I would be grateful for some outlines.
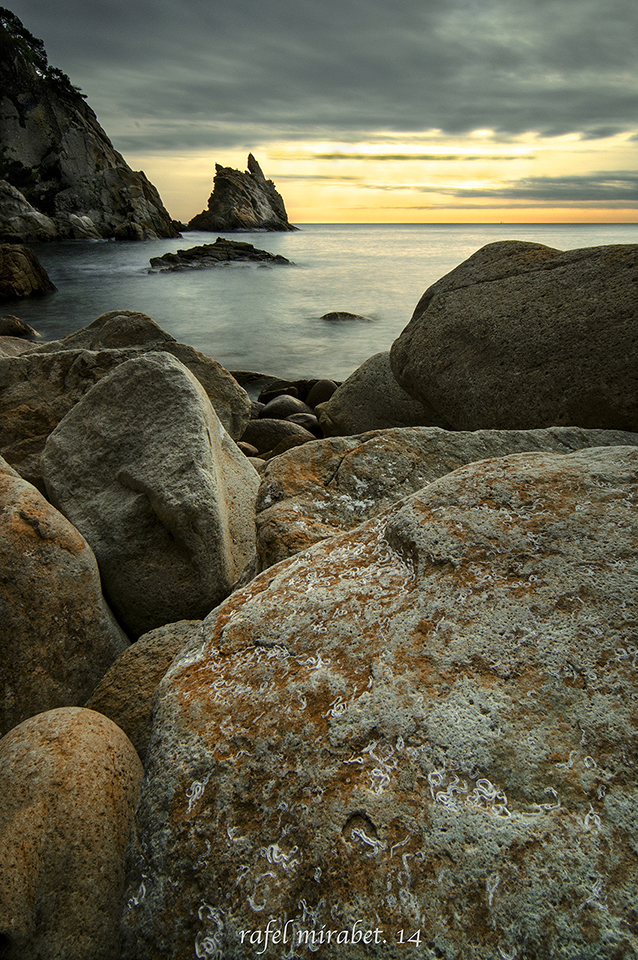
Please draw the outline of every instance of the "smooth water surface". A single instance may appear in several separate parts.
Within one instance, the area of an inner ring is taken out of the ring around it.
[[[508,239],[530,240],[565,249],[605,244],[638,242],[638,224],[532,225],[325,225],[305,225],[297,232],[228,234],[294,261],[295,266],[228,265],[210,269],[168,273],[150,272],[149,258],[215,240],[216,234],[186,233],[182,239],[129,243],[77,241],[32,246],[58,290],[41,300],[5,304],[3,312],[17,314],[48,339],[59,338],[87,324],[106,311],[126,309],[147,313],[171,335],[215,358],[230,370],[254,370],[284,377],[325,376],[343,380],[369,356],[388,349],[409,320],[424,290],[486,243]],[[370,322],[328,322],[319,318],[330,311],[346,311],[368,317]]]

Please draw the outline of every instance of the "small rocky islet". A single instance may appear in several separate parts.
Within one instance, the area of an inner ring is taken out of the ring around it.
[[[637,702],[638,385],[635,342],[638,247],[620,246],[566,251],[513,241],[486,246],[427,290],[392,349],[370,358],[343,383],[322,379],[286,381],[257,372],[232,371],[174,339],[145,314],[115,310],[60,341],[44,344],[10,315],[1,324],[0,411],[3,636],[0,762],[2,773],[0,934],[6,957],[123,960],[303,956],[311,946],[327,957],[609,958],[635,955],[638,866]]]

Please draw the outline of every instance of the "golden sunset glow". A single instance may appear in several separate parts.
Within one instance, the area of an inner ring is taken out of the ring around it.
[[[253,149],[267,177],[273,181],[284,198],[291,223],[378,222],[434,223],[453,222],[633,222],[638,220],[636,184],[626,173],[638,167],[638,131],[590,141],[576,134],[547,139],[531,133],[500,140],[491,130],[479,130],[451,140],[438,130],[417,139],[380,133],[377,139],[358,142],[323,141],[262,143]],[[216,163],[244,170],[246,153],[237,149],[218,154],[202,150],[186,154],[163,153],[128,156],[133,166],[143,170],[156,185],[173,216],[185,222],[206,207]]]

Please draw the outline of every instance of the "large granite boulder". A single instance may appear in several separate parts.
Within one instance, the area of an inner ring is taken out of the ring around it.
[[[388,352],[381,352],[371,357],[359,367],[337,388],[320,412],[319,421],[325,436],[338,436],[360,434],[371,430],[418,425],[448,427],[448,421],[428,404],[415,400],[399,386],[392,373]]]
[[[185,366],[169,354],[157,352],[127,361],[97,383],[72,409],[49,436],[41,461],[48,497],[84,535],[96,554],[106,597],[130,635],[136,637],[152,629],[178,620],[201,618],[225,597],[255,554],[254,507],[259,478],[221,424],[201,384]]]
[[[0,453],[27,479],[43,490],[40,459],[47,437],[59,422],[94,384],[125,361],[152,352],[163,351],[175,357],[197,377],[207,393],[223,426],[234,439],[239,439],[250,417],[251,405],[247,393],[218,362],[177,341],[145,314],[128,311],[114,311],[103,315],[86,327],[61,340],[49,342],[29,351],[25,356],[7,358],[0,361]]]
[[[0,302],[37,297],[42,296],[55,290],[56,288],[32,250],[19,244],[0,244]]]
[[[638,449],[612,446],[564,454],[522,454],[470,464],[434,482],[376,519],[269,569],[211,613],[174,662],[158,689],[150,751],[132,839],[122,960],[188,960],[195,953],[224,957],[304,955],[309,946],[331,960],[438,956],[492,960],[517,956],[590,960],[636,954],[635,893],[638,876],[638,785],[631,751],[638,732],[635,696],[638,547]]]
[[[0,942],[3,960],[119,960],[119,920],[124,879],[124,857],[131,821],[143,774],[141,762],[124,733],[112,721],[88,709],[60,708],[30,718],[0,740],[0,775],[2,782],[2,802],[0,806],[0,872],[3,894],[0,900]]]
[[[194,230],[227,232],[237,230],[265,229],[272,231],[287,231],[298,229],[289,224],[284,202],[271,180],[267,180],[253,155],[249,154],[247,164],[248,169],[244,172],[216,164],[213,191],[209,197],[207,209],[189,220],[187,229]]]
[[[487,245],[428,289],[415,309],[412,319],[391,348],[391,366],[397,381],[409,394],[439,411],[455,429],[501,428],[512,429],[564,425],[629,430],[638,430],[638,245],[603,246],[562,252],[536,243],[505,241]]]
[[[186,620],[167,625],[148,632],[121,654],[101,680],[84,706],[107,716],[126,733],[143,763],[150,735],[152,708],[156,688],[176,655],[200,625],[201,621]]]
[[[0,60],[0,176],[15,189],[1,192],[11,203],[0,221],[0,231],[6,239],[24,242],[58,239],[112,238],[132,240],[153,239],[178,235],[156,189],[141,172],[133,172],[123,158],[115,149],[82,95],[59,69],[49,66],[42,41],[35,39],[12,12],[3,9],[0,13],[0,29],[2,33],[2,56]]]
[[[529,431],[447,431],[433,427],[414,427],[375,431],[354,437],[333,438],[296,448],[268,462],[259,490],[256,509],[258,570],[262,570],[326,538],[345,532],[370,519],[401,499],[411,495],[429,483],[467,463],[522,452],[548,451],[567,454],[586,447],[625,445],[638,446],[638,434],[622,432],[561,427]]]
[[[0,736],[31,715],[56,707],[82,704],[128,643],[103,598],[98,568],[91,548],[77,530],[29,484],[0,459]]]

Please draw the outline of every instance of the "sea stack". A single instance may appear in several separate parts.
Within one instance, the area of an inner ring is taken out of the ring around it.
[[[243,172],[217,164],[213,190],[208,201],[208,208],[190,220],[186,229],[208,231],[262,230],[277,231],[288,231],[298,229],[289,223],[283,199],[272,181],[266,179],[258,162],[251,153],[248,157],[247,170]]]

